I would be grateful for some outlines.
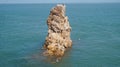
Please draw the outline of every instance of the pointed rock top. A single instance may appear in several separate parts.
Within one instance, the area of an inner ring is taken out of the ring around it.
[[[64,4],[57,4],[55,7],[54,6],[50,12],[51,15],[64,16],[65,16],[65,9],[66,9]]]
[[[66,7],[65,4],[57,4],[58,8],[59,6],[65,8]]]

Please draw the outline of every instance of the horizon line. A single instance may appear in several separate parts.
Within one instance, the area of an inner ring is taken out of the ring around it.
[[[107,4],[112,3],[120,3],[120,2],[80,2],[82,3],[78,2],[73,2],[69,3],[71,2],[67,3],[56,3],[58,2],[54,3],[53,2],[49,3],[28,3],[24,2],[26,3],[20,2],[22,3],[0,3],[1,4],[100,4],[109,3]]]

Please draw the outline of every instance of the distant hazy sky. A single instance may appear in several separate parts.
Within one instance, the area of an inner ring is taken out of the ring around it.
[[[0,3],[120,3],[120,0],[0,0]]]

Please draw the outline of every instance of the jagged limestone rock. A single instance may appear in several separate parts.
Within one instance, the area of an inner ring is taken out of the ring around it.
[[[50,14],[47,20],[48,30],[48,34],[45,41],[44,46],[44,47],[46,50],[44,53],[45,55],[54,56],[60,57],[63,56],[66,49],[72,46],[72,41],[70,37],[71,28],[69,23],[68,18],[69,17],[65,16],[65,5],[61,4],[56,5],[54,8],[51,9]]]

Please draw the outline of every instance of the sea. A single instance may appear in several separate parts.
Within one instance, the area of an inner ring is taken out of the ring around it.
[[[65,4],[66,6],[66,15],[68,16],[70,24],[72,28],[71,34],[71,38],[73,43],[71,48],[66,51],[65,54],[60,61],[55,63],[49,60],[49,58],[42,55],[43,50],[42,48],[46,38],[47,34],[48,27],[47,26],[46,21],[49,15],[51,8],[55,6],[57,4],[51,4],[47,3],[49,4],[0,4],[0,67],[120,67],[120,3],[87,3]]]

